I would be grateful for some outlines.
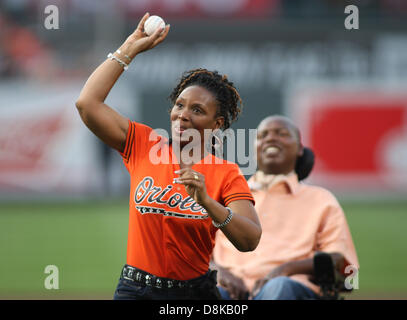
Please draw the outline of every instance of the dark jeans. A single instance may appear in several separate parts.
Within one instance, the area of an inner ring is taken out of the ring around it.
[[[216,285],[216,271],[209,271],[206,274],[196,279],[192,287],[178,288],[158,288],[144,284],[125,279],[121,276],[117,287],[114,294],[114,300],[218,300],[222,298]]]

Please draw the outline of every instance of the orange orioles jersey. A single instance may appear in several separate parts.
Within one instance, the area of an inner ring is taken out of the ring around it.
[[[180,280],[186,280],[198,277],[207,272],[217,229],[212,225],[212,221],[205,209],[194,201],[187,193],[183,184],[173,184],[173,179],[179,177],[175,172],[180,169],[178,162],[172,152],[172,146],[168,139],[159,135],[151,128],[145,125],[130,121],[125,148],[121,156],[130,175],[129,223],[127,251],[127,264],[139,268],[156,276]],[[217,164],[213,155],[208,155],[205,159],[193,165],[192,169],[204,175],[208,194],[212,198],[225,206],[236,200],[245,200],[254,201],[246,181],[236,164],[217,158]],[[157,162],[157,157],[168,161]]]

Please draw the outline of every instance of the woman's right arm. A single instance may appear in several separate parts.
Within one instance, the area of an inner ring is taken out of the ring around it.
[[[76,106],[83,121],[90,130],[105,143],[120,152],[124,151],[126,138],[129,125],[128,120],[106,104],[104,102],[110,91],[124,70],[122,66],[116,61],[108,59],[101,64],[91,75],[84,86],[76,103]],[[164,32],[161,33],[162,30],[157,30],[151,36],[147,36],[144,32],[144,23],[150,15],[146,13],[140,22],[137,28],[126,40],[120,48],[121,54],[115,53],[115,55],[123,61],[127,62],[126,54],[132,61],[137,54],[153,48],[165,39],[169,31],[169,25],[166,26]]]

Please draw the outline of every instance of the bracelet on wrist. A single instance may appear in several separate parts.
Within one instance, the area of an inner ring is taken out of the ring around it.
[[[109,53],[107,57],[108,58],[111,60],[114,60],[118,62],[120,66],[122,66],[126,71],[128,68],[128,64],[123,61],[119,58],[113,54],[111,53]]]
[[[227,217],[225,221],[221,223],[217,223],[214,221],[212,221],[212,223],[215,227],[220,229],[221,228],[225,227],[231,220],[233,216],[233,212],[232,211],[229,207],[225,207],[228,211],[229,212]]]
[[[132,60],[127,54],[123,54],[120,49],[117,49],[116,52],[120,55],[122,55],[126,60],[127,58],[128,62],[129,64]]]

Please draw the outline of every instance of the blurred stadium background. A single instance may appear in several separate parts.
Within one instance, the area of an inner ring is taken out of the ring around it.
[[[345,210],[360,260],[359,287],[348,299],[407,299],[407,234],[407,90],[407,2],[403,0],[108,0],[0,0],[0,299],[111,299],[126,253],[129,178],[118,154],[104,147],[81,123],[74,104],[86,79],[95,67],[120,45],[136,26],[145,11],[162,16],[172,28],[166,42],[152,51],[138,57],[117,83],[108,99],[108,103],[125,115],[156,128],[169,129],[167,97],[183,71],[197,67],[215,69],[227,74],[235,83],[244,99],[244,112],[233,128],[255,128],[263,117],[276,113],[286,114],[299,124],[305,144],[313,148],[317,157],[316,167],[308,182],[325,186],[336,194]],[[360,30],[346,30],[344,8],[350,4],[358,5]],[[44,286],[46,265],[56,265],[59,269],[59,290],[47,290]],[[46,5],[57,5],[59,14],[59,30],[47,30],[44,25]]]

